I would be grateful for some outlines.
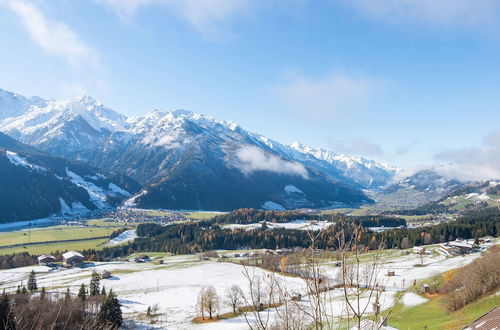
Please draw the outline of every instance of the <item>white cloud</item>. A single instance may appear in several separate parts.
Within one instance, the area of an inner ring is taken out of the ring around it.
[[[290,74],[286,77],[284,85],[272,88],[284,101],[297,110],[306,114],[333,115],[357,110],[363,107],[374,93],[381,88],[383,84],[377,80],[365,77],[355,77],[342,74],[331,74],[324,78],[318,79],[312,79],[299,74]]]
[[[158,6],[172,11],[179,16],[184,19],[201,33],[206,36],[210,36],[216,34],[221,25],[225,24],[229,20],[234,19],[240,14],[244,12],[258,4],[263,4],[255,0],[94,0],[95,2],[103,5],[115,12],[119,16],[126,19],[135,16],[138,11],[142,8],[152,6]]]
[[[442,166],[440,170],[441,172],[460,179],[467,180],[477,180],[500,179],[500,130],[486,136],[483,141],[482,145],[469,148],[446,150],[434,156],[436,160],[446,162],[445,166]]]
[[[97,65],[96,55],[94,51],[88,47],[68,25],[62,22],[50,20],[31,2],[20,0],[7,0],[0,3],[17,15],[27,30],[32,40],[42,48],[46,53],[64,58],[67,61],[74,66]]]
[[[443,27],[487,28],[497,26],[500,15],[500,1],[496,0],[379,0],[375,1],[371,0],[339,0],[342,2],[354,8],[366,16],[388,23],[398,24],[402,23],[407,24],[418,24],[426,26]]]
[[[307,179],[308,175],[307,169],[301,163],[284,160],[277,156],[266,152],[254,146],[247,145],[238,150],[236,154],[240,162],[239,167],[243,173],[250,173],[256,171],[268,171],[283,174],[288,174],[297,175]]]

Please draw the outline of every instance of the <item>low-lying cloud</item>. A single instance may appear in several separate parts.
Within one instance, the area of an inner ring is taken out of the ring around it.
[[[442,151],[434,156],[437,161],[445,162],[447,164],[442,167],[442,171],[455,178],[466,180],[477,180],[500,179],[500,130],[486,136],[480,146],[458,149],[453,149]]]
[[[254,146],[247,145],[238,150],[236,154],[239,161],[239,169],[246,174],[256,171],[266,171],[284,174],[298,175],[306,179],[308,178],[308,173],[306,168],[301,163],[284,160],[277,156],[266,152]]]

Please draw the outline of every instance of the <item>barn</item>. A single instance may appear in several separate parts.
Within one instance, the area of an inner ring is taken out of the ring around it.
[[[42,255],[37,258],[37,260],[39,265],[44,266],[49,266],[53,264],[56,260],[56,259],[54,256],[50,255]]]
[[[63,266],[68,268],[72,267],[79,266],[83,263],[84,259],[84,256],[78,252],[72,251],[68,251],[70,252],[67,252],[62,255],[63,259]]]

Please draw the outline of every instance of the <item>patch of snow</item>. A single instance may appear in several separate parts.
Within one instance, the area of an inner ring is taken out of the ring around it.
[[[486,194],[484,193],[482,194],[478,196],[477,195],[477,199],[483,201],[488,200],[491,198]]]
[[[123,204],[124,207],[127,208],[133,208],[137,206],[136,203],[136,199],[141,196],[145,195],[149,192],[147,190],[143,190],[138,194],[126,200]]]
[[[270,229],[279,228],[299,230],[309,230],[314,231],[328,228],[330,226],[334,224],[326,221],[320,221],[298,220],[294,220],[289,222],[283,223],[278,223],[266,222],[266,226]],[[262,223],[255,223],[251,224],[228,224],[223,227],[232,229],[235,228],[248,230],[252,230],[257,229],[262,227]]]
[[[110,240],[104,245],[107,246],[113,246],[122,243],[127,242],[133,240],[137,237],[136,230],[127,230],[116,237]]]
[[[63,215],[68,215],[72,214],[71,208],[67,205],[66,201],[61,197],[59,197],[60,207],[61,205],[60,212]]]
[[[302,191],[293,185],[287,185],[284,187],[284,191],[289,194],[294,193],[298,193],[303,194],[303,191]]]
[[[412,292],[407,292],[403,297],[403,304],[407,306],[415,306],[424,303],[428,301],[429,300],[425,298]]]
[[[18,155],[17,153],[9,151],[6,151],[6,155],[10,162],[16,166],[19,166],[24,167],[30,169],[41,171],[47,170],[43,167],[29,163],[26,159]]]
[[[113,183],[109,183],[108,187],[110,191],[114,193],[124,195],[122,196],[128,197],[132,195],[127,191],[121,188],[115,184]]]
[[[106,201],[107,197],[105,191],[98,187],[94,184],[90,182],[86,181],[81,177],[75,173],[66,168],[66,173],[72,182],[76,185],[86,190],[88,193],[92,202],[97,208],[101,209],[106,209],[110,208],[109,204]]]
[[[281,211],[285,211],[286,209],[281,205],[277,203],[271,201],[267,201],[261,205],[262,209],[269,210]]]

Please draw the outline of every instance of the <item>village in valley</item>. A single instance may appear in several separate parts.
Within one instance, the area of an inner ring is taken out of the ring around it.
[[[107,261],[96,261],[86,252],[75,250],[54,254],[40,254],[36,260],[39,265],[0,270],[0,283],[7,292],[13,292],[26,285],[33,271],[38,285],[46,295],[55,297],[70,294],[76,298],[84,287],[90,287],[94,273],[99,278],[101,287],[114,292],[119,299],[125,326],[152,329],[174,328],[193,329],[227,329],[242,328],[261,322],[264,317],[269,324],[279,324],[286,308],[293,308],[304,320],[310,317],[314,294],[311,290],[311,269],[306,270],[308,262],[300,261],[313,258],[319,269],[321,282],[321,300],[328,318],[346,329],[355,326],[344,290],[355,296],[366,311],[362,314],[363,329],[398,329],[399,316],[389,313],[394,309],[413,310],[432,304],[446,274],[466,266],[478,259],[498,242],[493,236],[486,236],[473,239],[457,239],[439,244],[419,245],[404,249],[387,249],[364,252],[357,257],[362,261],[356,266],[353,259],[342,259],[336,251],[293,247],[288,248],[199,251],[191,254],[177,254],[165,252],[139,252]],[[126,226],[101,245],[110,247],[130,244],[137,236],[135,225],[153,222],[166,227],[175,223],[198,222],[211,216],[195,214],[141,210],[111,217],[105,222],[114,225],[121,223]],[[294,220],[287,222],[264,222],[248,225],[227,224],[225,228],[232,230],[258,231],[265,227],[269,230],[292,229],[314,234],[323,231],[334,224],[313,220]],[[217,305],[214,309],[215,317],[205,320],[200,316],[199,295],[209,287],[217,298]],[[279,287],[282,291],[260,301],[256,312],[247,307],[253,304],[252,287],[255,281],[261,283],[263,291]],[[356,289],[342,287],[346,280],[341,277],[344,272],[352,272],[355,266],[364,274]],[[231,290],[236,290],[242,295],[237,301],[239,313],[230,303]],[[375,273],[372,278],[365,277],[369,268]],[[373,229],[375,233],[399,228],[395,227],[380,231]],[[462,322],[472,321],[470,316]],[[374,310],[374,302],[378,307]]]

